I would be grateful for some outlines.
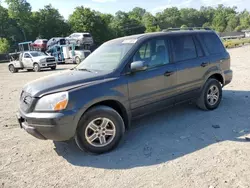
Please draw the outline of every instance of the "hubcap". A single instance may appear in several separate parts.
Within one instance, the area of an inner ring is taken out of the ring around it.
[[[210,105],[214,105],[218,102],[220,93],[219,94],[219,90],[217,86],[216,85],[212,85],[209,89],[207,95],[207,101]]]
[[[99,118],[92,120],[87,126],[85,132],[85,137],[88,143],[93,146],[96,147],[103,147],[111,143],[115,137],[116,131],[114,123],[109,119],[107,118]]]
[[[78,58],[76,58],[76,63],[79,64],[80,63],[80,59]]]

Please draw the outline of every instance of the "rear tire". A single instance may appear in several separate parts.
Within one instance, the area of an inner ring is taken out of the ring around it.
[[[14,65],[9,65],[9,71],[12,73],[14,73],[18,72],[18,69],[15,68]]]
[[[222,87],[219,81],[215,79],[211,78],[209,79],[208,79],[204,86],[201,94],[199,98],[196,103],[199,108],[203,110],[213,110],[217,108],[220,104],[222,97]]]
[[[108,152],[112,150],[117,147],[121,140],[125,132],[125,128],[123,120],[117,111],[107,106],[96,106],[89,110],[83,115],[78,124],[77,132],[75,138],[76,143],[79,148],[92,153],[99,154]]]
[[[41,68],[40,68],[39,64],[35,63],[34,62],[33,69],[35,72],[40,72]]]
[[[81,62],[81,59],[78,57],[75,58],[75,63],[78,64]]]

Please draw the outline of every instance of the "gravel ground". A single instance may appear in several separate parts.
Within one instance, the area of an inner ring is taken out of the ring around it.
[[[60,65],[56,71],[45,71],[38,73],[24,71],[16,74],[9,73],[6,64],[0,64],[0,165],[0,187],[106,187],[172,187],[223,188],[227,187],[238,188],[245,188],[250,187],[250,142],[244,139],[250,132],[250,57],[250,46],[230,50],[234,75],[233,82],[224,88],[223,99],[221,105],[217,110],[210,112],[201,111],[192,104],[187,104],[160,112],[134,122],[133,127],[126,135],[123,143],[114,151],[101,155],[91,155],[80,151],[71,143],[62,143],[50,141],[42,141],[32,137],[18,127],[15,116],[18,105],[18,99],[22,86],[26,83],[37,78],[72,67],[72,65]]]

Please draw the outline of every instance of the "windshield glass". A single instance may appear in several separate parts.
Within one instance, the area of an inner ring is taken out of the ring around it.
[[[32,57],[45,56],[46,54],[42,52],[30,52],[30,53]]]
[[[119,42],[106,43],[102,45],[92,53],[77,66],[76,69],[103,70],[107,71],[111,71],[117,68],[123,58],[132,47],[134,43],[123,43],[123,41],[119,41]]]

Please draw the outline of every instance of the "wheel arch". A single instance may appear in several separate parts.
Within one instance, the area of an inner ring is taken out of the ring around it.
[[[128,111],[122,103],[114,99],[107,99],[105,100],[99,101],[90,105],[82,114],[81,117],[89,110],[97,106],[107,106],[113,109],[119,113],[119,114],[122,118],[124,122],[125,128],[128,129],[130,128],[130,125],[131,117]]]
[[[211,75],[208,79],[213,78],[217,80],[223,85],[224,85],[224,81],[225,83],[223,76],[219,73],[215,73]]]

